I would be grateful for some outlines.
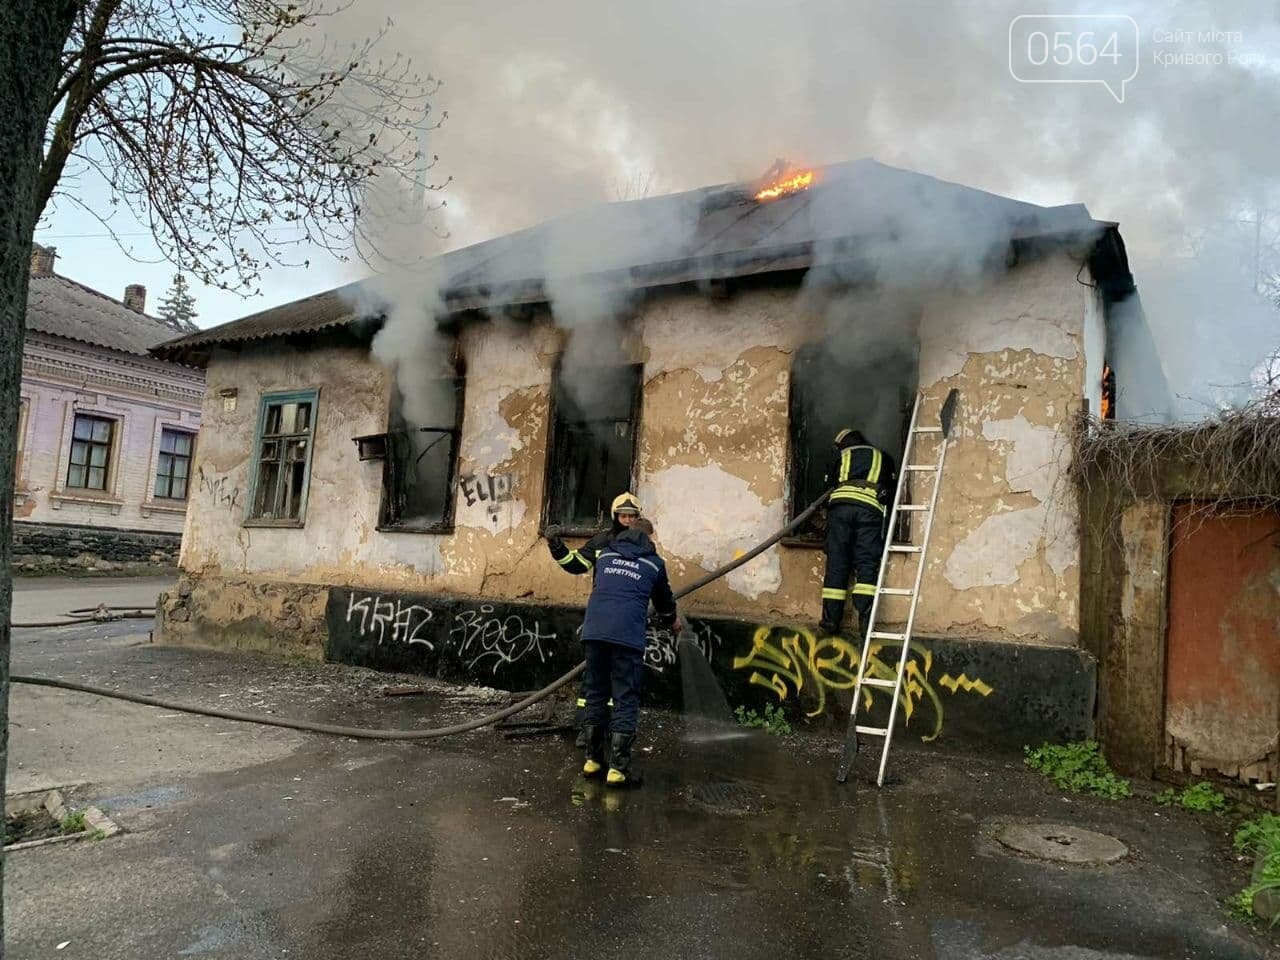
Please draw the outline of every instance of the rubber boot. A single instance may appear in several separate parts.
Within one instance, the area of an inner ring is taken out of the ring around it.
[[[575,744],[577,748],[583,749],[587,746],[588,738],[585,722],[585,713],[586,701],[584,697],[576,698],[574,723],[577,733]]]
[[[858,611],[859,639],[865,640],[866,638],[870,623],[870,610]]]
[[[583,696],[576,699],[574,725],[577,731],[575,746],[580,749],[585,749],[588,743],[588,736],[585,722],[586,708],[586,700]],[[611,698],[608,702],[608,707],[611,712],[614,703]]]
[[[604,770],[605,727],[588,725],[583,728],[586,741],[586,757],[582,771],[584,777],[590,778],[600,776]]]
[[[611,787],[621,787],[629,785],[632,779],[631,762],[632,750],[635,738],[634,734],[613,733],[611,738],[609,768],[606,779],[606,784]]]

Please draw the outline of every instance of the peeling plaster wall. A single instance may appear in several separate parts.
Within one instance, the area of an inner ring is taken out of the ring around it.
[[[461,335],[467,378],[454,532],[434,535],[377,531],[382,465],[359,462],[351,437],[386,429],[388,376],[360,349],[330,347],[302,352],[276,345],[213,356],[197,465],[201,480],[193,496],[181,564],[191,577],[272,580],[576,605],[586,601],[590,579],[565,575],[551,559],[539,535],[551,376],[562,338],[545,320],[532,326],[493,322],[468,326]],[[928,423],[950,387],[962,394],[917,625],[919,632],[1072,644],[1078,628],[1078,553],[1074,499],[1061,487],[1067,424],[1081,403],[1087,288],[1076,281],[1077,263],[1057,256],[1027,264],[981,289],[950,293],[926,303],[921,320],[921,379]],[[685,291],[652,296],[634,320],[633,357],[645,365],[636,490],[657,527],[657,540],[677,587],[729,561],[778,529],[787,516],[788,403],[792,354],[810,330],[793,287],[741,291],[723,300]],[[315,386],[321,388],[309,503],[303,530],[242,527],[254,429],[262,393]],[[690,610],[753,618],[816,618],[823,563],[821,550],[777,545],[743,569],[698,593]],[[219,393],[223,387],[239,388],[238,406],[225,413]],[[482,498],[477,489],[504,493]]]
[[[1070,457],[1070,424],[1081,405],[1087,356],[1085,321],[1096,293],[1077,279],[1078,265],[1063,253],[1023,263],[989,286],[935,297],[926,304],[922,318],[920,386],[926,397],[925,423],[934,422],[948,390],[958,388],[960,397],[915,625],[919,632],[1066,644],[1077,643],[1079,627],[1079,509],[1064,472]],[[936,456],[934,443],[924,442],[917,462],[928,462]]]
[[[788,405],[792,354],[807,327],[795,303],[795,289],[750,291],[720,302],[688,293],[653,300],[640,319],[646,376],[640,446],[637,493],[657,526],[656,537],[676,585],[694,580],[755,546],[784,525],[787,505]],[[802,613],[807,607],[804,585],[792,582],[793,592],[785,589],[784,563],[788,553],[811,553],[776,546],[731,575],[697,593],[698,609],[768,615],[776,612]]]

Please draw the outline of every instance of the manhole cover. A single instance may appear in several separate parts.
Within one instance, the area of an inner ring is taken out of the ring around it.
[[[1105,864],[1117,862],[1129,854],[1128,848],[1119,840],[1108,835],[1069,825],[1042,824],[1013,824],[1002,827],[996,834],[996,839],[1011,850],[1039,859],[1076,864]]]
[[[694,784],[687,788],[687,796],[694,803],[707,809],[711,812],[728,815],[744,815],[750,813],[759,806],[757,794],[740,782],[730,781],[716,781]]]

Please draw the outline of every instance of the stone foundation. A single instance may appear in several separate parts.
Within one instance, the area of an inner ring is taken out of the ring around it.
[[[171,533],[15,521],[13,527],[13,554],[12,567],[14,575],[93,574],[120,572],[147,572],[138,568],[153,568],[158,572],[176,567],[181,546],[181,534]]]
[[[183,577],[172,592],[160,594],[157,604],[157,640],[161,642],[255,650],[319,660],[324,656],[326,638],[324,614],[328,588],[317,585]]]

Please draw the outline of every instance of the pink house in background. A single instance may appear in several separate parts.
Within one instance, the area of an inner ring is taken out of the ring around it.
[[[126,286],[122,302],[54,273],[55,250],[38,245],[33,249],[27,310],[14,497],[14,566],[17,571],[88,567],[108,568],[119,563],[175,564],[189,500],[197,482],[191,472],[204,389],[204,371],[152,358],[148,349],[194,329],[146,315],[144,286]]]

